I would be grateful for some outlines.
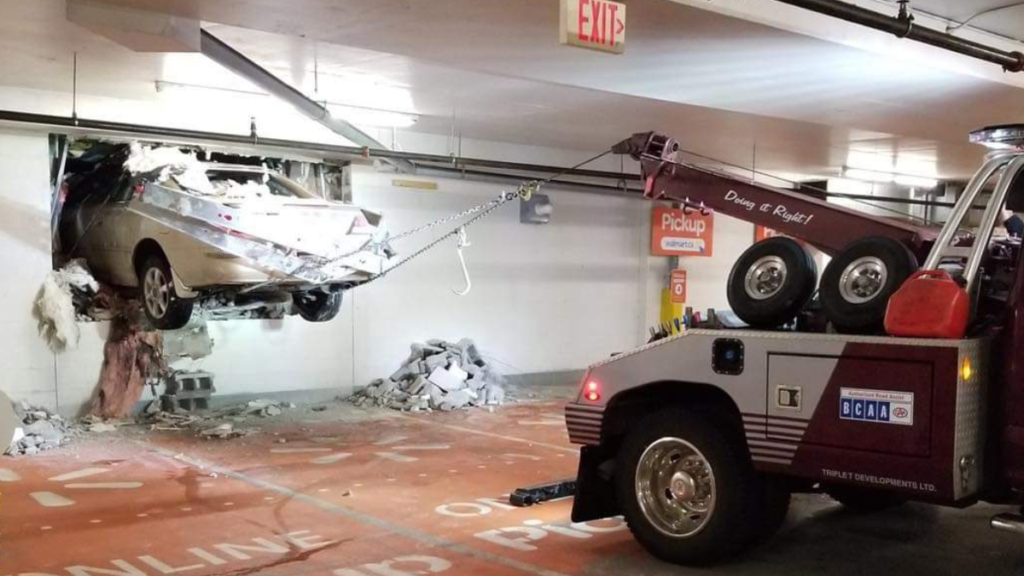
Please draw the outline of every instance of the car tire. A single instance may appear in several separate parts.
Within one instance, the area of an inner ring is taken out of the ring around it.
[[[829,496],[850,510],[860,513],[867,513],[876,512],[899,506],[907,502],[907,498],[894,493],[849,486],[832,486],[826,490]]]
[[[615,481],[616,499],[636,540],[653,555],[668,562],[687,565],[705,564],[730,556],[752,545],[763,531],[765,504],[764,480],[753,469],[741,436],[726,429],[703,413],[692,410],[674,408],[655,413],[639,422],[626,437],[617,458]]]
[[[195,299],[180,298],[176,293],[170,265],[163,256],[155,254],[147,256],[138,272],[144,314],[150,325],[158,330],[173,330],[182,328],[187,324],[193,313]]]
[[[817,278],[817,268],[813,259],[805,248],[791,238],[775,237],[754,244],[741,255],[731,270],[727,287],[727,298],[733,312],[742,320],[752,326],[760,328],[773,328],[791,321],[813,295]]]
[[[904,244],[888,237],[869,237],[849,243],[830,263],[823,272],[819,289],[821,304],[826,317],[837,331],[845,333],[872,333],[881,331],[889,298],[918,267],[917,259]]]
[[[332,320],[339,314],[343,300],[343,293],[339,291],[326,292],[319,290],[293,293],[293,302],[298,313],[306,321],[319,323]]]

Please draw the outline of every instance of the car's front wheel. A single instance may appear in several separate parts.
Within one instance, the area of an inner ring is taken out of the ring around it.
[[[700,412],[682,409],[668,409],[644,418],[625,439],[616,468],[616,495],[630,529],[640,544],[657,557],[670,562],[684,564],[701,564],[721,559],[742,550],[780,525],[789,497],[770,507],[763,480],[752,467],[741,438],[722,428],[718,421]]]
[[[175,291],[170,265],[164,257],[155,254],[147,257],[138,272],[142,295],[144,312],[147,319],[153,327],[162,330],[172,330],[184,327],[188,322],[193,312],[195,299],[180,298]]]
[[[308,322],[327,322],[336,317],[340,311],[343,299],[343,293],[339,291],[326,292],[321,290],[306,291],[293,294],[293,301],[298,314]]]

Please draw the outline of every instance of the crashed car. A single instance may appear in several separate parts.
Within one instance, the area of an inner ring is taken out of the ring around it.
[[[60,242],[68,257],[84,257],[100,282],[141,291],[144,312],[151,324],[158,329],[178,329],[187,323],[195,310],[206,302],[245,306],[277,303],[313,323],[332,320],[340,311],[343,291],[379,275],[388,257],[380,213],[318,197],[292,180],[263,166],[205,163],[175,148],[143,148],[134,144],[111,155],[88,172],[69,179],[59,223]]]

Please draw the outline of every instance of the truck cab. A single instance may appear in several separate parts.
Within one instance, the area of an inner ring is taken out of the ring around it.
[[[589,366],[576,397],[565,408],[570,441],[582,447],[572,519],[581,522],[622,513],[638,541],[660,559],[683,564],[704,563],[731,556],[770,536],[783,523],[792,493],[825,492],[849,507],[872,510],[912,501],[962,508],[982,501],[1020,507],[1024,481],[1024,281],[1019,238],[993,234],[1008,212],[1024,212],[1024,128],[1012,126],[977,131],[971,138],[997,146],[965,189],[941,232],[896,237],[912,257],[922,255],[921,269],[941,273],[964,297],[966,316],[963,329],[952,337],[921,337],[873,320],[864,330],[838,330],[832,321],[824,331],[798,330],[792,315],[806,312],[809,295],[765,315],[773,300],[765,297],[746,328],[723,329],[713,322],[699,324]],[[637,147],[635,138],[630,151],[643,162],[650,197],[702,205],[741,183],[717,182],[706,195],[690,180],[685,198],[658,193],[675,189],[684,174],[667,155],[670,139]],[[886,293],[892,271],[884,263],[866,291],[835,291],[844,298],[883,297],[862,313],[892,316],[900,288],[916,281],[911,269]],[[761,293],[756,283],[746,296],[781,293],[788,281],[806,285],[806,278],[787,278],[794,268],[781,265]],[[809,233],[800,239],[833,249],[845,272],[873,255],[845,258],[836,240]],[[816,212],[831,235],[839,224],[856,230],[858,217],[838,212]],[[740,257],[732,275],[743,290],[758,259]],[[993,517],[992,527],[1022,532],[1024,519],[1015,513]],[[942,315],[947,305],[937,300],[908,313]],[[821,282],[844,276],[826,271]]]

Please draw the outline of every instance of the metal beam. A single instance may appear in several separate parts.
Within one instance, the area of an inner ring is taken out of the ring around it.
[[[201,52],[216,62],[240,75],[269,93],[289,103],[302,113],[359,146],[373,150],[387,150],[384,145],[349,122],[338,118],[334,118],[326,107],[308,97],[300,91],[283,81],[206,30],[201,30]],[[406,159],[387,159],[402,172],[415,172],[415,166]]]

